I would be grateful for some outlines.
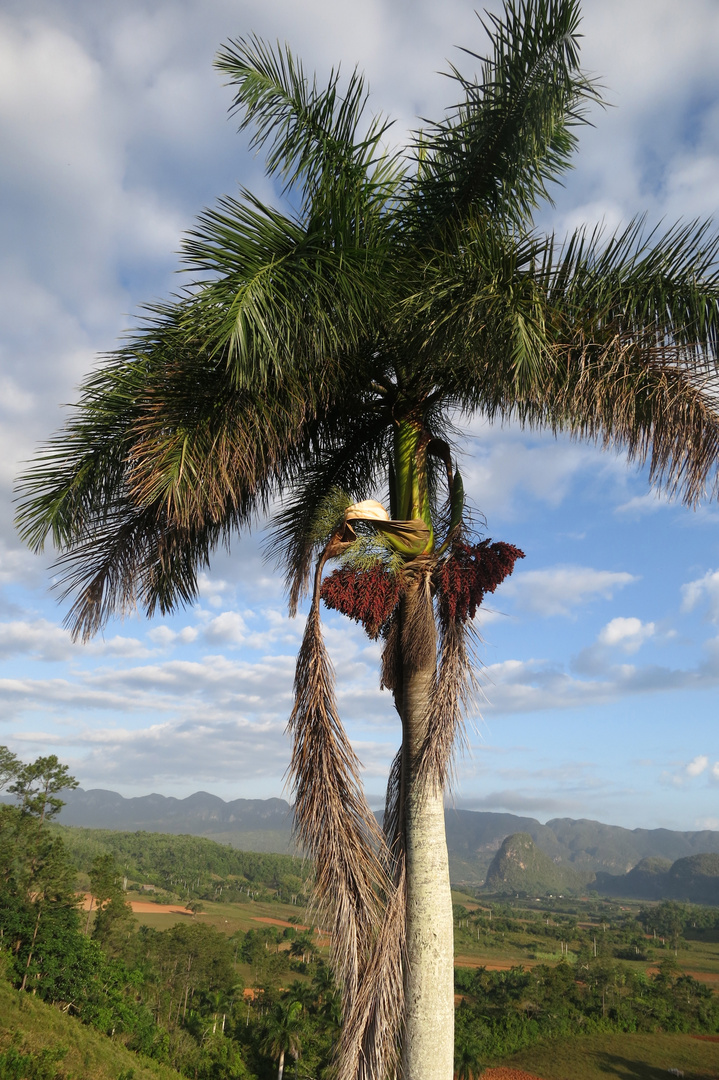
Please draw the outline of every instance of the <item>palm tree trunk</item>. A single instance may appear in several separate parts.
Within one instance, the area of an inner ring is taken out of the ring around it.
[[[409,604],[425,604],[423,660],[418,664],[413,660],[411,647],[403,649],[401,692],[401,713],[403,725],[403,806],[407,883],[407,968],[405,976],[405,1023],[403,1037],[403,1080],[453,1080],[454,1039],[453,923],[442,791],[423,783],[418,773],[418,765],[426,731],[436,667],[436,632],[429,593],[421,585],[403,602],[402,621],[406,623]]]
[[[285,1050],[281,1050],[279,1058],[278,1080],[282,1080],[284,1071]]]

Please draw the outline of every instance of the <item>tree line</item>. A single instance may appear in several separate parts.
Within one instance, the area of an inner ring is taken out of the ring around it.
[[[110,854],[124,875],[136,883],[147,884],[183,899],[213,900],[221,893],[223,900],[234,901],[251,896],[258,899],[304,904],[311,889],[312,866],[301,858],[281,854],[245,852],[203,837],[157,833],[144,831],[128,832],[52,825],[61,835],[77,871],[88,874],[95,858]]]
[[[284,1071],[285,1061],[292,1061],[296,1079],[328,1076],[341,1021],[341,1004],[332,977],[310,933],[271,926],[229,937],[196,920],[161,931],[137,925],[127,900],[122,871],[112,851],[66,845],[67,830],[53,827],[52,821],[63,805],[58,793],[77,784],[54,755],[25,766],[6,748],[0,747],[0,788],[15,796],[15,805],[0,802],[0,975],[20,991],[31,993],[140,1054],[168,1064],[193,1080],[263,1080]],[[193,846],[189,837],[171,838],[140,834],[134,849],[130,837],[119,835],[118,852],[162,853],[168,840],[177,841],[181,856],[218,848],[225,871],[243,866],[257,884],[265,874],[272,880],[292,861],[281,857],[249,856],[213,844]],[[11,1045],[0,1053],[0,1075],[45,1080],[56,1076],[58,1057]],[[81,911],[76,885],[78,860],[86,867],[94,911]],[[252,977],[248,993],[237,968],[247,964]],[[89,866],[78,854],[92,852]],[[220,868],[210,861],[203,869]]]
[[[651,1031],[716,1033],[719,1029],[719,997],[707,986],[681,971],[672,956],[661,960],[657,974],[647,975],[605,956],[572,965],[563,961],[553,967],[542,963],[528,970],[518,967],[505,971],[456,969],[455,990],[463,996],[456,1014],[455,1063],[459,1080],[470,1080],[490,1061],[499,1060],[542,1039],[574,1036],[606,1031],[628,1032]]]

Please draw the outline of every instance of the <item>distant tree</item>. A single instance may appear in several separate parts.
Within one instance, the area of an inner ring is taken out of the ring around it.
[[[92,936],[109,956],[121,954],[123,942],[134,928],[134,919],[131,907],[124,891],[121,875],[111,854],[98,855],[93,862],[90,877],[92,898],[96,901],[96,910]]]
[[[61,764],[55,754],[44,757],[39,757],[32,764],[23,765],[16,771],[14,783],[8,787],[8,791],[16,796],[23,812],[37,817],[40,824],[59,813],[65,802],[57,796],[64,790],[73,790],[78,787],[78,781],[69,774],[68,766]]]
[[[264,1051],[269,1054],[278,1061],[277,1080],[283,1080],[285,1057],[289,1052],[296,1060],[301,1050],[302,1022],[302,1004],[298,1001],[287,1000],[276,1004],[270,1012],[266,1020],[261,1044]]]
[[[0,746],[0,790],[7,786],[10,781],[15,778],[22,767],[22,762],[5,746]]]

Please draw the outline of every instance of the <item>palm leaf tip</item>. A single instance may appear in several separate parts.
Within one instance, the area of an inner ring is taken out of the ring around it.
[[[482,24],[489,37],[489,56],[482,57],[468,49],[461,50],[482,62],[481,78],[466,78],[454,64],[448,73],[462,91],[463,100],[448,111],[445,121],[429,124],[417,138],[418,184],[427,220],[435,223],[464,217],[474,206],[518,224],[526,224],[535,208],[543,199],[552,202],[548,186],[570,167],[577,140],[573,128],[586,122],[589,104],[602,101],[598,86],[579,68],[579,4],[572,0],[505,0],[501,16],[488,13]]]

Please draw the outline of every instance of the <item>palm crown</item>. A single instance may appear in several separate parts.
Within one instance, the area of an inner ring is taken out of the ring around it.
[[[534,230],[533,213],[570,162],[579,126],[599,92],[578,68],[578,4],[573,0],[505,0],[503,16],[488,16],[489,51],[477,78],[449,70],[459,100],[439,122],[426,122],[402,150],[389,150],[390,124],[380,116],[365,120],[368,90],[356,70],[341,89],[339,69],[321,89],[284,46],[270,47],[253,37],[231,41],[216,62],[235,90],[234,107],[295,209],[267,207],[246,190],[203,213],[183,244],[183,260],[193,280],[176,298],[148,308],[142,324],[85,382],[75,414],[23,478],[18,524],[29,544],[40,549],[49,533],[59,552],[64,595],[75,595],[68,619],[75,633],[88,638],[113,614],[141,605],[149,615],[191,600],[212,551],[282,500],[269,545],[285,568],[293,609],[306,587],[318,556],[314,602],[298,667],[294,767],[300,834],[328,871],[319,886],[340,908],[336,942],[347,1000],[362,1000],[361,973],[393,982],[378,952],[377,920],[391,927],[412,815],[401,810],[407,769],[443,784],[458,714],[467,696],[467,654],[446,611],[440,622],[439,669],[428,659],[432,687],[422,722],[424,758],[398,765],[390,781],[388,857],[383,864],[374,823],[356,785],[357,764],[336,716],[316,616],[324,560],[340,553],[352,573],[377,568],[404,581],[387,613],[384,682],[395,694],[407,745],[412,745],[410,704],[419,638],[407,645],[414,595],[442,593],[439,571],[462,538],[463,488],[452,461],[453,417],[477,413],[570,432],[626,448],[630,457],[650,463],[651,478],[691,502],[717,487],[717,240],[702,222],[646,233],[640,220],[612,237],[581,229],[561,243]],[[345,1021],[370,1061],[372,1038],[386,1049],[397,1036],[389,995]],[[353,527],[351,507],[377,493],[387,498],[392,524]],[[317,795],[318,730],[326,795]]]

